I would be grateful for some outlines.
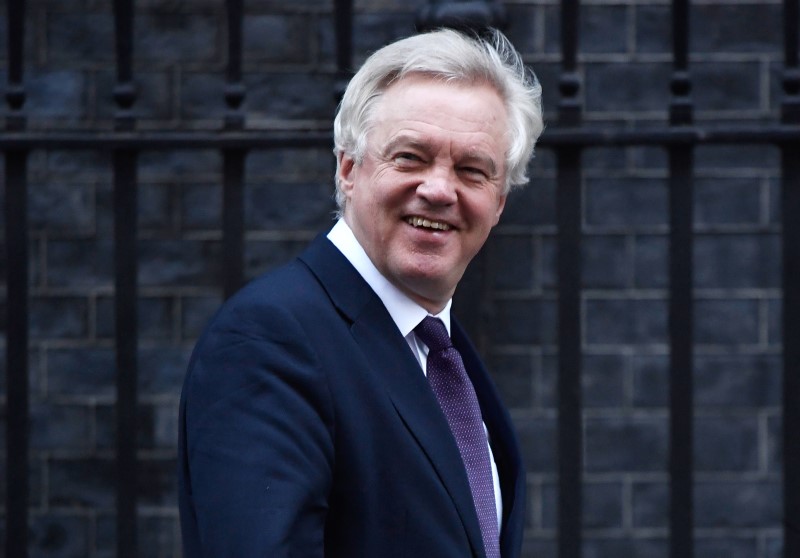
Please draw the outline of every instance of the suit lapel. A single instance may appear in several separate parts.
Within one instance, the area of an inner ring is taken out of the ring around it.
[[[430,462],[454,503],[463,523],[475,556],[484,556],[479,524],[473,503],[468,481],[455,440],[419,365],[382,302],[341,253],[325,238],[317,238],[300,257],[317,277],[337,307],[352,322],[351,333],[362,350],[371,370],[380,375],[396,411]]]

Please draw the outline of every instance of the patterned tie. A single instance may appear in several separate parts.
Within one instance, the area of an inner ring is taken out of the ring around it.
[[[427,360],[427,377],[452,431],[465,466],[482,535],[487,558],[500,558],[498,527],[493,480],[487,441],[479,405],[475,391],[468,377],[460,354],[453,346],[443,322],[439,319],[428,316],[413,330],[429,349]]]

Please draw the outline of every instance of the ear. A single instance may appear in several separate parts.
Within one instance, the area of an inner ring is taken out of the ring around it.
[[[338,178],[341,191],[348,197],[354,185],[354,177],[355,161],[352,156],[344,152],[340,152],[338,156],[337,178]]]
[[[501,194],[498,199],[498,205],[496,210],[495,219],[493,225],[497,225],[502,214],[506,203],[507,198],[507,194]]]

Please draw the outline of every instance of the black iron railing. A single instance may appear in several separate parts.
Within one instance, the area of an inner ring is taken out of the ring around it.
[[[559,293],[558,466],[558,546],[560,558],[579,558],[582,546],[582,507],[583,441],[581,389],[582,328],[581,289],[582,152],[589,147],[659,145],[669,153],[670,231],[669,339],[670,347],[670,555],[674,558],[693,556],[692,371],[693,367],[692,226],[694,147],[703,144],[771,144],[782,151],[783,327],[783,379],[784,557],[800,556],[800,425],[800,256],[800,67],[798,63],[798,0],[784,0],[784,94],[780,124],[716,127],[694,125],[689,60],[689,0],[672,0],[673,66],[669,126],[644,130],[588,129],[582,126],[581,78],[578,69],[579,0],[561,0],[562,69],[557,123],[550,125],[539,146],[555,151],[557,164],[558,284]],[[5,133],[0,136],[0,148],[5,158],[5,186],[7,281],[7,387],[6,556],[27,557],[29,420],[28,283],[27,161],[30,151],[44,149],[90,149],[110,152],[114,173],[114,212],[117,381],[117,552],[119,557],[138,556],[136,523],[137,483],[136,427],[137,389],[137,161],[139,152],[170,149],[217,149],[223,153],[224,195],[223,221],[224,293],[231,294],[243,281],[244,228],[243,171],[248,152],[290,147],[313,148],[332,145],[331,132],[257,131],[245,129],[242,107],[245,92],[241,76],[243,0],[226,0],[228,23],[228,60],[224,101],[227,107],[222,131],[138,131],[131,111],[136,101],[132,64],[134,19],[133,0],[114,0],[117,76],[114,96],[117,107],[114,130],[77,132],[27,130],[25,110],[26,93],[23,72],[26,1],[7,0],[8,50]],[[442,21],[453,26],[497,23],[504,13],[500,2],[432,2],[420,23],[430,27]],[[339,88],[347,79],[351,57],[352,1],[334,1]]]

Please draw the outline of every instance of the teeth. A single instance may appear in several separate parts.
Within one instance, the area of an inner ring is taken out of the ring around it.
[[[406,220],[409,224],[415,227],[422,227],[435,229],[444,231],[448,231],[451,227],[448,224],[435,221],[431,221],[420,217],[410,217]]]

